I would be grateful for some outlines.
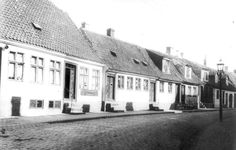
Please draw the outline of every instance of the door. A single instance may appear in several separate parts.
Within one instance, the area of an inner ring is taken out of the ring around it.
[[[177,85],[176,83],[176,88],[175,92],[176,90],[175,96],[176,94],[175,99],[175,103],[180,103],[180,85],[179,84]]]
[[[229,96],[229,108],[230,108],[234,107],[232,105],[233,97],[231,93]]]
[[[236,108],[236,94],[234,94],[234,108]]]
[[[150,85],[150,102],[156,102],[156,84],[153,82],[151,82]]]
[[[107,76],[107,83],[106,88],[107,88],[106,92],[106,96],[108,100],[114,100],[115,98],[115,92],[114,94],[115,88],[115,83],[114,85],[115,81],[115,77],[109,76]]]
[[[181,103],[184,104],[185,104],[185,86],[183,84],[181,87]]]
[[[12,97],[11,104],[12,102],[12,116],[20,116],[20,112],[21,98],[19,97]]]
[[[64,93],[64,98],[72,100],[73,99],[75,99],[76,85],[76,66],[71,64],[66,64],[65,73],[65,78]]]

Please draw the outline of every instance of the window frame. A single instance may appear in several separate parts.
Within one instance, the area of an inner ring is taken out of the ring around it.
[[[79,88],[81,89],[88,90],[89,88],[89,69],[86,67],[81,66],[79,72]],[[82,72],[83,69],[86,70],[86,73]],[[87,84],[85,89],[85,82]]]
[[[127,76],[127,89],[129,90],[133,90],[133,77],[129,76]],[[130,80],[129,81],[129,79],[130,79]]]
[[[149,80],[147,79],[143,79],[143,89],[144,91],[148,91],[149,89]],[[145,83],[145,81],[146,81],[146,82]]]
[[[9,51],[8,56],[8,75],[7,75],[9,80],[19,81],[23,82],[24,78],[24,65],[25,67],[24,58],[24,53],[20,52],[13,51]],[[13,76],[15,77],[11,78],[9,76],[9,68],[10,64],[13,64],[14,65],[13,72]],[[18,74],[19,70],[18,66],[22,66],[22,72],[21,76],[22,76],[19,80],[18,78]],[[21,62],[17,60],[18,56],[17,58],[18,55],[22,55],[22,60]],[[14,60],[10,60],[10,58],[9,58],[11,53],[14,54]]]
[[[141,78],[135,78],[135,90],[141,90]]]
[[[159,86],[159,91],[160,93],[164,93],[164,82],[162,81],[160,81]]]
[[[124,89],[124,87],[125,79],[123,75],[118,75],[117,80],[117,85],[118,89]]]
[[[100,88],[100,70],[96,69],[93,69],[92,72],[92,84],[95,84],[93,85],[92,86],[92,90],[99,90]],[[96,71],[96,75],[94,74]]]
[[[52,83],[50,80],[52,79],[49,77],[49,81],[51,83],[49,84],[56,85],[61,85],[61,73],[62,71],[61,70],[62,66],[60,65],[62,65],[60,61],[52,60],[50,60],[49,70],[49,75],[50,77],[51,73],[50,75],[51,71],[53,72],[53,79],[52,77],[53,81]],[[59,72],[59,80],[58,78],[59,82],[60,83],[56,83],[56,73]],[[59,68],[56,67],[57,63],[59,63]],[[51,64],[51,62],[53,62],[53,66],[50,66]]]
[[[30,99],[30,103],[29,108],[32,109],[44,109],[44,100],[32,99]],[[42,101],[40,102],[42,102],[42,107],[38,107],[38,102]],[[31,102],[34,101],[35,101],[35,107],[32,107]]]
[[[162,61],[162,72],[168,74],[170,74],[170,60],[166,58],[165,57]],[[165,68],[166,65],[166,70]]]
[[[170,95],[173,91],[173,83],[168,83],[168,92]]]
[[[61,101],[59,100],[49,100],[48,103],[48,108],[51,109],[61,109]],[[55,107],[57,106],[56,103],[56,102],[60,102],[60,107]],[[51,101],[52,103],[53,101],[53,106],[51,107],[49,107]]]
[[[33,82],[32,80],[30,81],[34,83],[38,83],[42,84],[44,81],[44,72],[45,64],[45,60],[44,58],[32,55],[30,58],[31,58],[30,62],[32,59],[33,58],[35,58],[35,63],[34,65],[31,61],[30,64],[30,69],[35,68],[35,78]],[[39,72],[40,69],[42,69],[42,77],[40,82],[39,80],[39,75],[40,77]],[[39,61],[42,60],[42,65],[39,64]]]

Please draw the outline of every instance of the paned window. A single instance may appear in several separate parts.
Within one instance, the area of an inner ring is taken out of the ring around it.
[[[124,76],[118,75],[118,88],[120,89],[124,89]]]
[[[100,85],[100,71],[98,70],[93,70],[92,73],[92,89],[94,90],[98,90]]]
[[[137,90],[141,90],[141,79],[140,78],[136,78],[135,81],[135,89]]]
[[[23,79],[24,63],[24,57],[23,53],[13,52],[11,51],[9,54],[8,61],[9,59],[8,74],[8,78],[10,79],[22,81]]]
[[[133,89],[133,77],[127,77],[127,89]]]
[[[191,95],[192,91],[191,93],[191,86],[188,86],[188,95]]]
[[[168,83],[168,93],[172,93],[172,83]]]
[[[30,100],[30,108],[43,108],[44,104],[44,100]]]
[[[170,61],[166,59],[163,59],[163,63],[162,70],[163,72],[169,74],[170,72]]]
[[[197,89],[197,87],[193,87],[193,95],[197,95],[198,94]]]
[[[39,57],[33,56],[31,58],[31,81],[33,82],[42,83],[43,81],[43,77],[44,63],[44,59]]]
[[[49,101],[49,108],[61,108],[61,101]]]
[[[51,60],[50,61],[50,83],[53,84],[59,85],[60,84],[61,70],[61,63],[57,61]]]
[[[191,67],[187,66],[185,66],[185,77],[189,79],[191,79],[192,70]]]
[[[88,89],[89,83],[89,75],[88,68],[84,67],[80,67],[80,88],[83,89]]]
[[[144,79],[143,82],[143,89],[146,91],[148,91],[149,83],[147,79]]]
[[[164,91],[164,82],[160,81],[159,90],[162,94]]]

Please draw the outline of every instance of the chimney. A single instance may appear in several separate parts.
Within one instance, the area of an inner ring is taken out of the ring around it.
[[[111,28],[108,28],[107,31],[107,36],[114,37],[114,34],[115,30]]]
[[[204,66],[207,66],[207,59],[205,55],[204,62]]]
[[[171,55],[172,47],[166,47],[166,54]]]
[[[224,66],[226,67],[224,68],[227,73],[228,71],[228,66]]]
[[[184,57],[184,53],[182,51],[180,54],[181,59],[182,58]]]
[[[86,28],[87,23],[86,22],[82,22],[81,24],[81,28],[84,29]]]

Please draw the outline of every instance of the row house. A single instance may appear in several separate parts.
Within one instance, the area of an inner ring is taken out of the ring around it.
[[[160,76],[161,72],[158,70],[150,59],[145,49],[135,45],[119,40],[114,37],[114,30],[110,28],[107,31],[107,35],[102,35],[91,32],[81,28],[81,31],[84,32],[85,39],[90,43],[92,48],[94,52],[103,62],[106,66],[106,69],[104,71],[103,86],[104,90],[101,111],[120,111],[143,110],[148,110],[151,104],[156,101],[158,93],[156,93],[157,85],[157,80]]]
[[[102,96],[102,74],[104,66],[98,58],[92,52],[90,46],[84,39],[83,35],[72,22],[68,15],[57,8],[52,3],[47,0],[24,0],[18,1],[0,0],[0,11],[0,75],[0,116],[25,116],[46,115],[59,114],[68,111],[81,111],[82,107],[89,105],[92,112],[96,112],[100,111]]]

